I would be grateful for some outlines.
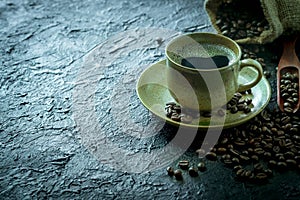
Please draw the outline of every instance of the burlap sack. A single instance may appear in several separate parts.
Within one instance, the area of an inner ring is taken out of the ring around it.
[[[261,8],[268,23],[270,28],[262,32],[260,36],[256,37],[236,39],[237,43],[255,44],[260,44],[269,43],[273,41],[280,36],[283,35],[300,34],[300,0],[260,0]],[[221,4],[225,2],[236,1],[240,0],[205,0],[205,8],[214,28],[221,34],[220,28],[216,24],[216,15]],[[253,10],[254,16],[257,11]],[[252,1],[254,0],[247,0]]]

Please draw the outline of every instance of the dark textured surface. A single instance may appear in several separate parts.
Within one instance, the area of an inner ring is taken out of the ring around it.
[[[175,136],[176,128],[166,125],[154,118],[140,103],[135,93],[136,79],[147,65],[164,58],[164,48],[167,41],[180,32],[213,31],[204,10],[202,0],[149,1],[145,0],[120,1],[114,0],[109,1],[49,0],[45,1],[39,0],[14,1],[2,0],[0,4],[0,165],[0,199],[122,199],[126,198],[139,199],[298,199],[300,192],[299,174],[295,172],[276,174],[267,185],[253,185],[235,181],[231,170],[225,167],[219,162],[208,162],[208,170],[196,178],[191,178],[184,172],[184,181],[177,181],[166,174],[165,167],[169,165],[175,167],[177,159],[188,159],[196,164],[199,160],[193,150],[199,146],[196,139],[192,148],[178,158],[176,154],[161,161],[153,156]],[[271,82],[274,89],[275,70],[271,74]],[[114,145],[119,148],[112,153]],[[275,65],[270,65],[269,69],[275,69]],[[274,93],[271,104],[275,102]],[[93,123],[96,117],[97,126]],[[100,131],[95,133],[97,127]]]

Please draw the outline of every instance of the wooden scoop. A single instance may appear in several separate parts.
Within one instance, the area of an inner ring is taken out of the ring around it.
[[[299,109],[300,103],[300,94],[299,90],[300,82],[299,75],[300,77],[300,63],[295,51],[295,47],[296,41],[298,37],[297,36],[294,40],[286,41],[284,43],[284,47],[282,55],[278,65],[277,78],[277,102],[281,111],[286,112],[291,112],[295,113]],[[281,87],[281,82],[282,78],[283,80],[283,75],[287,73],[290,73],[298,77],[298,86],[297,90],[298,94],[298,102],[296,102],[292,105],[290,110],[286,109],[285,108],[284,103],[287,101],[282,97],[280,85]]]

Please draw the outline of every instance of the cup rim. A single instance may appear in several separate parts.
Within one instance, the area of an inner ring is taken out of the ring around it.
[[[167,60],[171,61],[174,64],[180,67],[181,68],[192,71],[196,71],[200,72],[207,71],[217,71],[224,70],[231,67],[233,65],[240,61],[242,52],[240,46],[232,39],[223,35],[217,33],[203,32],[196,32],[192,33],[188,33],[180,35],[172,39],[167,45],[165,49],[165,54],[167,58]],[[229,41],[235,45],[235,46],[238,50],[238,54],[236,58],[231,63],[226,66],[220,68],[210,69],[200,69],[190,68],[183,65],[174,61],[168,54],[168,50],[170,45],[174,43],[174,41],[179,39],[183,37],[191,36],[193,35],[209,35],[214,37],[218,37]]]

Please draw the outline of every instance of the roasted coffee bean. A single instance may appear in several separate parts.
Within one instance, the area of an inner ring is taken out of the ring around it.
[[[262,128],[262,132],[270,132],[270,131],[267,126],[263,126]]]
[[[288,116],[286,116],[282,118],[281,119],[280,121],[284,124],[286,124],[290,122],[291,118]]]
[[[295,160],[291,159],[288,159],[285,161],[288,166],[292,168],[293,168],[297,166],[297,162]]]
[[[181,118],[179,115],[180,114],[174,113],[172,113],[171,118],[171,119],[175,121],[180,122]]]
[[[206,154],[206,158],[209,160],[210,160],[214,161],[217,160],[217,155],[213,152],[209,152]]]
[[[299,165],[300,163],[300,156],[295,156],[294,158]]]
[[[270,152],[264,152],[264,154],[263,155],[265,159],[271,159],[272,155]]]
[[[237,169],[236,175],[239,177],[241,177],[245,171],[243,168],[238,170]]]
[[[226,155],[222,155],[221,158],[223,161],[229,159],[231,159],[231,156],[228,154],[224,154]]]
[[[286,162],[278,162],[277,165],[278,169],[283,170],[284,170],[288,167],[287,166]]]
[[[173,176],[174,175],[174,171],[172,167],[168,167],[167,170],[167,172],[169,176]]]
[[[224,148],[221,147],[217,149],[217,153],[222,155],[226,153],[228,151],[226,150],[228,149]]]
[[[188,170],[189,174],[191,177],[195,177],[199,175],[198,173],[198,169],[195,167],[190,167]]]
[[[217,149],[213,147],[214,148],[210,148],[210,151],[214,153],[218,152],[217,151]]]
[[[261,163],[256,163],[255,165],[254,163],[254,167],[253,165],[255,172],[262,172],[263,171],[263,167]]]
[[[294,127],[290,128],[291,133],[292,132],[297,133],[300,131],[298,130],[300,129]]]
[[[197,166],[199,171],[202,172],[206,171],[206,166],[204,162],[199,162]]]
[[[254,150],[255,154],[259,155],[263,155],[265,151],[261,148],[255,148]]]
[[[177,104],[174,102],[169,102],[165,104],[168,106],[175,106]]]
[[[286,146],[285,140],[281,139],[280,139],[278,143],[281,148]]]
[[[243,111],[247,105],[243,103],[239,103],[237,106],[237,107],[239,111]]]
[[[289,159],[295,158],[295,154],[293,152],[289,151],[288,151],[284,153],[284,156]]]
[[[291,148],[295,147],[293,146],[295,145],[291,142],[287,142],[286,144],[285,142],[285,147],[290,149]]]
[[[250,159],[248,156],[240,155],[240,160],[245,163],[247,163],[251,160]]]
[[[178,105],[174,105],[173,107],[173,111],[174,109],[177,113],[181,113],[181,107]]]
[[[238,158],[234,157],[233,159],[232,157],[232,162],[236,164],[239,164],[240,162],[240,160]]]
[[[268,163],[271,168],[275,168],[273,167],[277,166],[277,162],[274,160],[270,160],[269,163]]]
[[[238,92],[234,94],[234,98],[235,97],[238,99],[242,98],[242,94]]]
[[[247,155],[248,157],[249,153],[247,150],[243,150],[242,153],[243,155]]]
[[[285,154],[281,153],[277,153],[276,155],[275,153],[275,156],[279,161],[281,156],[282,157],[283,157],[282,159],[280,160],[285,160],[284,159],[284,156],[283,155]]]
[[[244,175],[247,179],[248,178],[252,175],[252,171],[248,170],[246,170]]]
[[[226,166],[230,167],[234,166],[235,163],[230,159],[227,159],[223,160],[223,162]]]
[[[237,104],[240,105],[240,104],[244,104],[245,103],[245,99],[239,99]]]
[[[278,146],[274,146],[273,149],[274,154],[275,153],[279,153],[280,151],[280,147]]]
[[[179,161],[178,165],[181,169],[186,170],[188,169],[189,165],[189,161],[185,160],[181,160],[183,161]]]
[[[237,113],[238,111],[237,105],[236,107],[235,105],[231,107],[230,112],[233,114]]]
[[[285,113],[286,112],[289,113],[293,113],[294,109],[293,109],[289,107],[283,109]]]
[[[258,173],[255,177],[256,180],[259,181],[263,181],[267,180],[268,177],[266,173]]]
[[[241,165],[237,165],[233,167],[233,170],[236,172],[241,169],[242,169],[242,166]]]
[[[180,169],[176,169],[174,172],[174,175],[177,180],[182,180],[183,179],[182,172]]]
[[[273,171],[270,169],[265,169],[263,170],[265,174],[269,177],[271,177],[273,175]]]
[[[234,144],[241,147],[246,145],[247,144],[243,141],[235,141]]]
[[[239,152],[233,149],[230,149],[229,152],[234,156],[239,156],[241,154]]]
[[[223,138],[220,143],[222,144],[226,144],[228,142],[228,138]]]

